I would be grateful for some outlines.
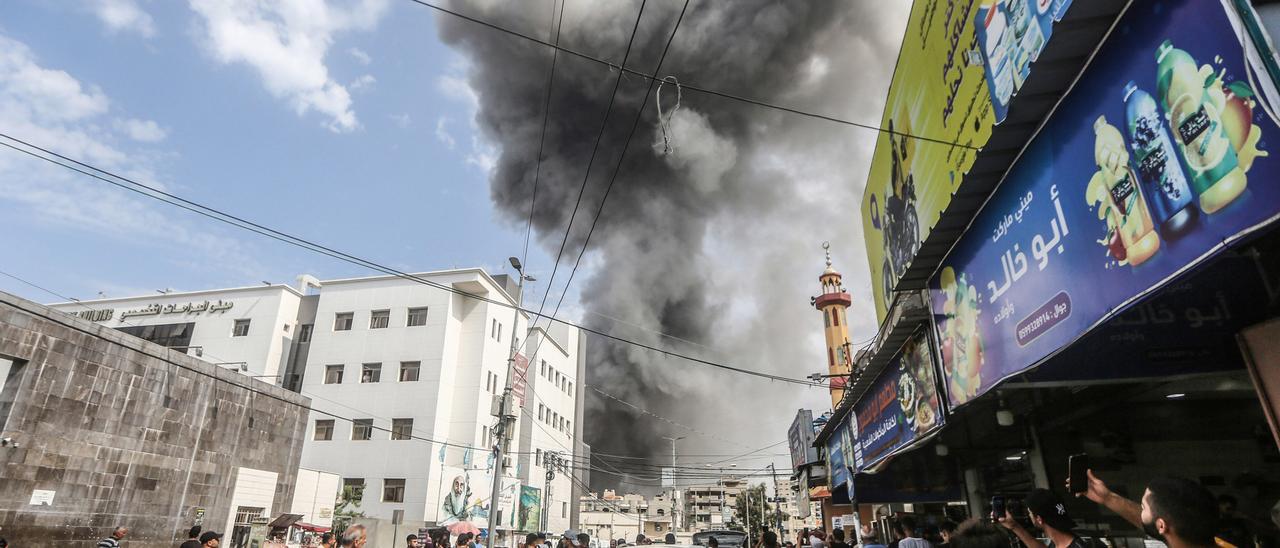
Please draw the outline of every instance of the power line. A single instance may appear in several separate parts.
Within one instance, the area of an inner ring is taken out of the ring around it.
[[[532,221],[534,216],[546,135],[548,124],[557,58],[559,53],[559,49],[553,49],[548,79],[541,133],[536,161],[535,176],[533,183],[532,195],[522,256],[522,264],[527,264],[528,249],[531,233]],[[554,36],[555,44],[559,44],[560,32],[562,28],[565,5],[564,0],[560,0],[560,13],[558,22],[555,26]],[[552,0],[553,18],[555,14],[556,0]],[[549,283],[547,291],[551,291]]]
[[[541,316],[545,308],[546,299],[553,287],[554,280],[557,273],[560,260],[566,247],[577,212],[581,204],[589,180],[592,168],[608,125],[609,120],[624,73],[619,71],[613,88],[585,170],[582,183],[569,218],[556,258],[550,279],[547,283],[547,290],[544,294],[537,315],[534,319],[535,323]],[[647,1],[642,0],[624,56],[621,67],[625,67],[633,46]]]
[[[172,205],[220,222],[298,247],[373,270],[440,289],[454,294],[510,309],[517,309],[528,314],[534,312],[517,305],[489,298],[416,276],[309,241],[241,218],[178,196],[46,149],[0,131],[0,137],[74,164],[70,165],[9,143],[0,142],[5,147],[158,201]],[[745,369],[695,357],[624,338],[558,318],[548,317],[548,321],[560,323],[609,340],[620,342],[696,363],[752,376],[809,387],[823,386],[819,383]]]
[[[856,127],[890,135],[973,150],[980,150],[980,147],[952,141],[921,136],[888,129],[875,125],[855,122],[827,115],[810,112],[686,83],[682,80],[680,86],[682,88],[749,104],[834,123]],[[653,74],[648,74],[613,63],[604,59],[550,42],[436,5],[420,0],[407,0],[409,1],[506,34],[520,38],[587,60],[604,65],[614,70],[653,81],[662,79]]]

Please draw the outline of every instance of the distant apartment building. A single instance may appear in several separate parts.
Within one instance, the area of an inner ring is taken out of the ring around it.
[[[668,533],[674,532],[670,498],[666,495],[658,495],[651,499],[639,494],[618,495],[612,490],[605,490],[602,497],[594,493],[581,497],[579,505],[578,528],[598,541],[600,546],[607,546],[609,540],[625,540],[632,543],[638,534],[643,534],[648,538],[661,539]]]
[[[738,504],[738,498],[748,487],[746,480],[732,477],[726,477],[711,485],[686,487],[683,491],[684,513],[683,519],[685,528],[691,531],[699,531],[723,528],[733,521]]]
[[[514,279],[472,268],[414,274],[429,284],[392,275],[328,280],[300,275],[297,287],[280,284],[57,303],[54,308],[177,350],[218,366],[307,395],[313,401],[300,466],[339,475],[342,489],[360,496],[359,511],[372,518],[390,519],[395,510],[404,510],[405,524],[471,520],[487,526],[493,418],[491,410],[506,381],[512,336],[519,337],[515,381],[523,396],[512,436],[502,497],[497,508],[499,530],[515,529],[522,486],[535,490],[546,530],[565,530],[573,525],[571,508],[581,489],[570,477],[559,473],[546,494],[544,455],[552,451],[573,462],[585,449],[580,441],[584,341],[579,330],[558,323],[529,330],[527,315],[512,312],[520,297]]]
[[[778,481],[778,495],[784,499],[780,509],[787,518],[783,523],[783,534],[787,538],[806,528],[812,529],[820,527],[822,523],[821,512],[821,503],[817,501],[809,501],[807,512],[802,511],[801,504],[798,495],[796,480],[789,479]]]

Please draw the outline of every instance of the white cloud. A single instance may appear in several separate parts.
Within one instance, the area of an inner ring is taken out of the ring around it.
[[[401,113],[388,116],[396,125],[403,129],[408,127],[411,123],[411,116],[407,113]]]
[[[358,62],[363,65],[369,65],[372,61],[372,59],[368,53],[359,48],[353,47],[348,50],[348,53]]]
[[[500,152],[499,148],[482,137],[475,119],[476,113],[479,107],[479,98],[476,92],[465,78],[459,75],[453,74],[440,77],[437,81],[437,89],[447,98],[462,102],[465,106],[470,122],[471,135],[470,140],[470,149],[465,155],[465,162],[478,168],[487,174],[491,174],[496,166]],[[446,142],[450,149],[454,148],[455,142],[451,135],[446,135],[450,138]],[[437,138],[441,138],[442,121],[437,122]],[[456,66],[455,70],[462,71],[466,66]]]
[[[18,138],[152,186],[166,188],[158,182],[147,152],[128,152],[115,144],[125,137],[134,137],[130,122],[137,122],[143,136],[155,137],[155,131],[164,131],[156,124],[139,120],[121,120],[121,124],[108,123],[109,100],[97,87],[84,85],[65,71],[40,67],[34,54],[25,44],[0,35],[0,127]],[[13,202],[42,223],[68,227],[99,235],[137,241],[140,235],[166,240],[164,245],[185,247],[249,273],[257,266],[236,240],[216,235],[205,227],[172,218],[149,202],[105,184],[7,149],[0,156],[0,200]]]
[[[350,90],[354,92],[358,92],[371,90],[376,83],[376,79],[371,75],[365,74],[350,83],[349,86]]]
[[[111,32],[135,32],[145,38],[149,38],[155,35],[154,21],[150,15],[145,11],[133,0],[93,0],[89,6],[97,17],[104,23]]]
[[[151,120],[131,119],[116,119],[113,125],[116,129],[124,133],[132,139],[139,142],[154,143],[164,140],[167,136],[168,132],[158,124]]]
[[[499,151],[497,147],[484,141],[477,135],[473,133],[471,150],[466,157],[466,162],[479,168],[487,174],[491,174],[496,166],[499,154]]]
[[[456,140],[448,130],[447,126],[448,120],[444,117],[438,118],[435,130],[435,135],[437,139],[451,150],[455,149],[456,145]]]
[[[245,63],[257,72],[268,92],[285,101],[300,115],[314,111],[328,118],[327,128],[338,133],[355,130],[359,124],[348,89],[334,80],[323,61],[337,33],[353,30],[371,30],[386,10],[388,0],[360,0],[348,9],[331,6],[322,0],[190,0],[191,8],[203,17],[206,46],[219,63]]]

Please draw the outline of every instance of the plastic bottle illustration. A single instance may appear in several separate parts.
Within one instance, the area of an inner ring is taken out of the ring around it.
[[[1157,51],[1157,81],[1158,91],[1175,137],[1192,177],[1191,184],[1199,198],[1201,209],[1207,213],[1216,212],[1237,198],[1246,188],[1247,180],[1222,123],[1222,114],[1209,96],[1204,77],[1200,75],[1196,62],[1187,52],[1174,47],[1167,39]]]
[[[1092,203],[1102,202],[1100,214],[1106,217],[1109,231],[1115,231],[1124,250],[1124,259],[1131,265],[1135,266],[1144,262],[1158,251],[1160,244],[1159,236],[1155,230],[1140,184],[1129,163],[1129,156],[1123,136],[1117,128],[1107,122],[1105,116],[1099,116],[1094,124],[1095,134],[1095,160],[1099,169],[1092,177],[1087,190],[1088,199]],[[1114,236],[1110,234],[1106,242],[1114,242]]]
[[[1175,149],[1153,97],[1130,81],[1125,87],[1126,118],[1134,162],[1144,193],[1150,204],[1154,220],[1166,238],[1180,234],[1190,226],[1196,212],[1192,206],[1194,197]]]
[[[1014,90],[1013,75],[1013,61],[1012,57],[1013,35],[1004,11],[999,4],[992,4],[988,10],[985,25],[985,53],[995,91],[996,98],[1001,105],[1007,105]]]

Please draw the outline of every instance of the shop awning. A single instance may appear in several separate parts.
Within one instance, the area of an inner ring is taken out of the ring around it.
[[[331,531],[331,527],[316,525],[303,522],[295,522],[292,526],[302,530],[317,533],[323,533]]]

